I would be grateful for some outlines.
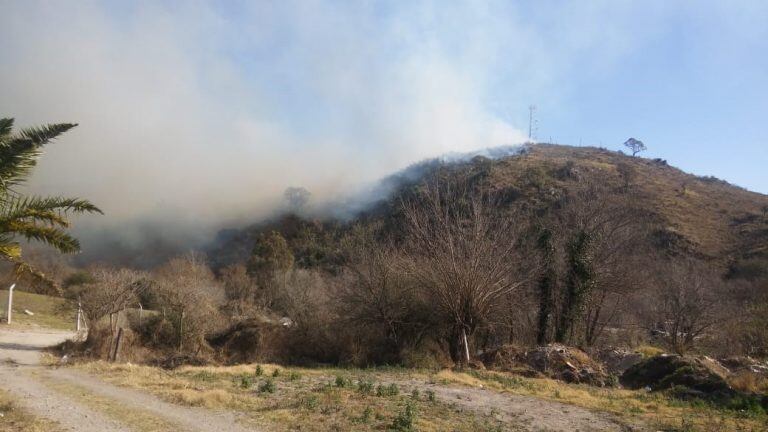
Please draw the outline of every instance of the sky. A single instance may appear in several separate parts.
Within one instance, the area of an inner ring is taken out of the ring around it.
[[[691,173],[715,176],[757,192],[768,194],[768,2],[762,1],[412,1],[390,2],[358,1],[68,1],[0,0],[0,116],[15,117],[19,126],[68,121],[80,124],[48,149],[28,187],[34,192],[84,196],[101,206],[108,215],[88,221],[106,228],[129,221],[173,219],[175,228],[257,217],[277,205],[286,186],[304,186],[316,200],[331,199],[425,158],[526,141],[530,105],[536,105],[535,140],[566,144],[601,146],[618,151],[629,136],[644,141],[649,150],[642,155],[661,158]]]

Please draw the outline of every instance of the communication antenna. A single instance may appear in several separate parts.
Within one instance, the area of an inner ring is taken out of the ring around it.
[[[535,118],[535,112],[537,108],[536,105],[529,105],[529,132],[528,137],[530,141],[534,138],[537,127],[537,121]]]

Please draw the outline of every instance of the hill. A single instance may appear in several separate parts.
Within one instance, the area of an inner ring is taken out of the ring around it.
[[[287,215],[240,230],[226,230],[208,251],[216,266],[247,260],[256,238],[261,232],[276,230],[282,233],[298,258],[297,264],[307,267],[334,263],[333,240],[350,223],[382,221],[392,231],[398,231],[397,207],[403,195],[427,176],[440,172],[444,175],[462,176],[483,184],[496,191],[509,202],[537,203],[544,197],[567,190],[584,181],[598,182],[617,188],[633,188],[635,204],[649,212],[654,247],[669,254],[694,257],[709,261],[733,276],[756,277],[768,270],[768,196],[749,191],[716,178],[692,175],[669,165],[664,160],[633,157],[599,148],[538,144],[525,147],[518,153],[495,159],[479,156],[463,161],[437,163],[433,160],[407,169],[407,175],[394,175],[384,181],[394,186],[389,196],[375,203],[350,221],[340,221],[322,217],[304,218],[294,215]]]

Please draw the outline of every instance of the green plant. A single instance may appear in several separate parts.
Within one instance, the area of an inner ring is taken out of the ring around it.
[[[272,377],[279,377],[281,373],[280,369],[278,368],[276,368],[273,372]]]
[[[339,388],[344,388],[348,386],[349,382],[350,381],[340,375],[335,376],[335,386]]]
[[[411,402],[408,402],[405,406],[402,412],[398,413],[398,414],[393,421],[391,428],[394,431],[402,432],[415,431],[414,424],[416,416],[415,408]]]
[[[399,395],[399,387],[394,383],[385,386],[380,384],[377,388],[376,393],[377,391],[377,396],[395,396]]]
[[[426,392],[428,401],[433,403],[437,401],[436,400],[435,392],[431,390],[427,390]]]
[[[358,386],[357,388],[359,393],[364,394],[372,394],[374,389],[374,385],[373,381],[361,379],[359,380],[358,381]]]
[[[420,396],[420,391],[417,389],[413,389],[411,393],[411,398],[415,400],[419,400]]]
[[[259,387],[259,392],[262,393],[274,393],[276,390],[276,385],[273,379],[266,379]]]
[[[315,395],[307,395],[301,399],[301,404],[305,409],[310,410],[315,410],[319,404],[319,400],[317,396]]]
[[[263,374],[263,369],[261,365],[257,365],[254,372],[255,376],[262,376]]]
[[[241,375],[239,378],[240,387],[244,389],[248,389],[253,385],[253,381],[251,376],[247,375]]]
[[[301,378],[301,374],[295,371],[291,371],[288,377],[290,381],[296,381],[300,379]]]

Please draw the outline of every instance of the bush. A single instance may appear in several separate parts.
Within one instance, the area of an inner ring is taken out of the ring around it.
[[[415,430],[414,425],[416,414],[415,409],[411,402],[408,402],[405,406],[402,412],[397,415],[393,421],[391,428],[392,430],[400,432],[406,432]]]
[[[259,387],[259,392],[262,393],[274,393],[276,390],[276,385],[273,379],[269,379],[265,380]]]

